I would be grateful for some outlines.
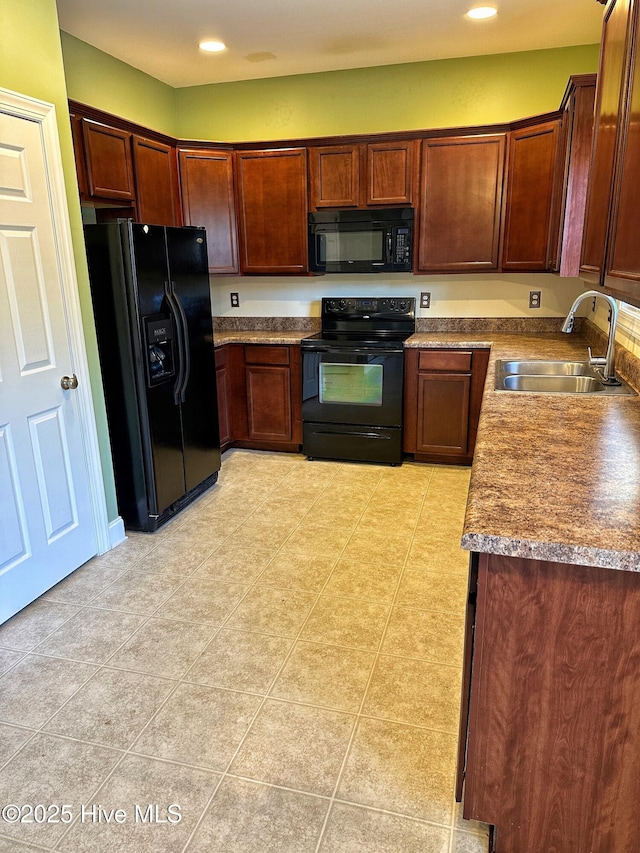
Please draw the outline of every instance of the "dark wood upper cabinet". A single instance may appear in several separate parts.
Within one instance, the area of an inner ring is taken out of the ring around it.
[[[199,150],[182,149],[179,153],[180,173],[184,224],[206,227],[209,269],[212,274],[233,274],[239,271],[237,234],[235,208],[233,172],[233,151]]]
[[[422,147],[421,199],[418,259],[417,269],[424,272],[481,272],[498,269],[502,193],[506,138],[505,134],[473,136],[447,137],[423,140]]]
[[[312,209],[376,207],[413,204],[415,196],[417,151],[418,140],[399,140],[309,147],[310,205]]]
[[[135,191],[131,145],[132,133],[82,118],[82,133],[86,160],[88,193],[91,198],[113,199],[135,201]]]
[[[640,212],[638,206],[638,190],[640,186],[640,66],[637,53],[638,47],[637,41],[640,27],[640,5],[636,2],[630,17],[630,30],[632,37],[629,42],[632,51],[628,59],[628,84],[619,127],[621,135],[619,146],[612,201],[612,209],[604,284],[614,295],[640,306]]]
[[[410,205],[414,202],[416,178],[416,160],[417,140],[408,141],[369,143],[366,147],[366,205],[388,205],[401,204]]]
[[[138,220],[144,223],[174,226],[183,224],[179,203],[179,189],[177,172],[176,151],[174,147],[135,134],[132,139],[138,214]]]
[[[88,188],[86,159],[84,150],[83,127],[83,118],[72,111],[70,117],[76,172],[79,192],[81,200],[85,200],[89,194]]]
[[[236,151],[236,168],[241,269],[244,274],[303,273],[308,270],[307,240],[307,164],[305,147],[288,149],[248,151]]]
[[[554,214],[551,228],[556,230],[552,235],[552,269],[562,276],[578,277],[580,268],[580,259],[586,209],[586,195],[593,134],[593,120],[596,80],[596,74],[584,74],[571,77],[561,105],[562,114],[559,147],[559,164],[562,170],[562,178],[557,183],[555,191]]]
[[[361,145],[355,145],[315,147],[309,149],[310,190],[311,206],[316,209],[358,207],[360,202],[360,155]]]
[[[611,211],[612,191],[620,116],[623,105],[624,84],[632,23],[637,16],[637,4],[632,0],[611,0],[605,11],[601,44],[595,112],[595,121],[592,156],[588,182],[587,205],[580,274],[591,286],[602,284]]]
[[[506,190],[502,260],[502,269],[512,271],[545,271],[551,266],[550,249],[552,207],[557,166],[559,122],[555,121],[512,131],[509,140],[509,159]]]

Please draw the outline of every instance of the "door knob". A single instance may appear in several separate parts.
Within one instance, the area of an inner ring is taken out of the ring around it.
[[[78,388],[78,381],[77,377],[74,373],[71,377],[66,375],[61,378],[60,383],[63,390],[72,390]]]

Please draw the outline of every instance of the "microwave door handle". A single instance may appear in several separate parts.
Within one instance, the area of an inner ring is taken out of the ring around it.
[[[392,250],[392,234],[390,230],[387,234],[387,264],[391,266]]]

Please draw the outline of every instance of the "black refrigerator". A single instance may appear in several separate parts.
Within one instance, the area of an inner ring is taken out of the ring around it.
[[[115,475],[118,509],[128,529],[153,532],[216,481],[221,464],[213,336],[205,230],[201,228],[156,226],[121,221],[84,226],[91,290]]]

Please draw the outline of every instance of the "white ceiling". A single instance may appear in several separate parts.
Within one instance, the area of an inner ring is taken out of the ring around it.
[[[57,0],[61,29],[174,87],[429,60],[595,43],[599,41],[603,7],[594,0],[396,0]],[[476,22],[465,19],[465,11],[476,5],[495,5],[499,11],[495,19]],[[228,46],[224,53],[204,55],[197,45],[202,38],[221,40]]]

